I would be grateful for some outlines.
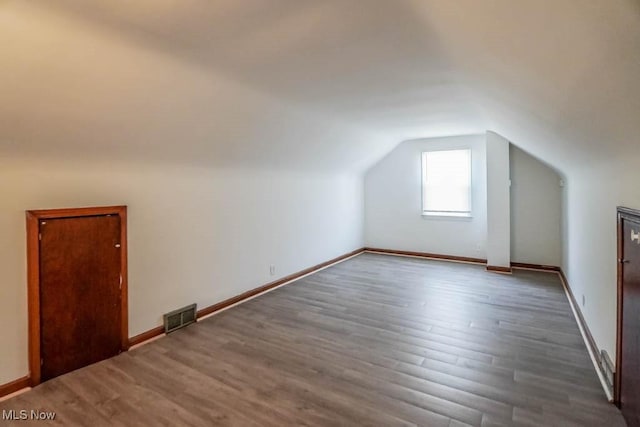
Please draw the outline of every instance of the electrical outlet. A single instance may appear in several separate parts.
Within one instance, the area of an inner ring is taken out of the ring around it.
[[[583,293],[582,298],[582,305],[584,308],[585,304],[585,297]]]
[[[269,271],[270,269],[270,275],[275,275],[275,270],[276,272],[275,265],[270,265]]]

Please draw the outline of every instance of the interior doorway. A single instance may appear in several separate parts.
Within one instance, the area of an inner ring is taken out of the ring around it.
[[[615,391],[615,400],[630,427],[640,426],[640,211],[624,208],[618,208],[618,276],[617,333],[617,351]]]
[[[29,360],[31,384],[35,385],[57,376],[116,355],[128,348],[127,255],[127,219],[125,206],[27,211],[28,282],[29,322]]]

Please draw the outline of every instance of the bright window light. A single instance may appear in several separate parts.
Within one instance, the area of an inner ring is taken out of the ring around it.
[[[422,152],[422,203],[423,215],[469,217],[471,216],[471,149],[460,149],[458,150],[432,151]]]

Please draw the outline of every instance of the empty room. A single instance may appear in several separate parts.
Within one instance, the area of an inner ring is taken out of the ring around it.
[[[0,8],[0,425],[14,426],[640,426],[640,2],[636,0],[179,0],[2,0]]]

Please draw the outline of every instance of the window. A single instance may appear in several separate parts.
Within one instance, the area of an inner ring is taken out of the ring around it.
[[[471,149],[458,149],[458,150],[430,151],[422,153],[422,203],[423,215],[435,216],[471,217]]]

